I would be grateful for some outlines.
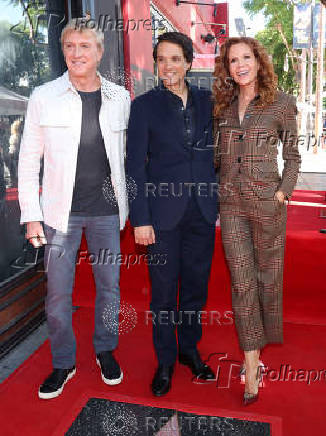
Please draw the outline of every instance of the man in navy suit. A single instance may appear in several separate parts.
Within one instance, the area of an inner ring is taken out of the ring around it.
[[[146,245],[150,254],[166,261],[149,265],[152,287],[151,309],[153,326],[153,341],[159,365],[152,383],[152,391],[157,397],[169,392],[174,365],[178,354],[179,362],[188,366],[196,377],[206,380],[215,380],[215,374],[202,360],[196,347],[202,333],[200,315],[207,298],[208,283],[214,247],[215,225],[217,214],[217,184],[213,161],[212,116],[212,98],[210,92],[190,85],[185,81],[185,74],[190,70],[193,58],[193,48],[191,39],[180,32],[167,32],[159,37],[153,53],[161,82],[159,86],[136,98],[132,103],[127,142],[127,174],[137,183],[137,196],[130,204],[130,219],[134,229],[136,243]],[[178,342],[175,334],[177,325]]]

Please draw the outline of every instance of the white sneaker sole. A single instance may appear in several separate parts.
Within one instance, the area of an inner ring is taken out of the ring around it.
[[[121,373],[121,374],[119,378],[117,379],[109,379],[105,378],[102,372],[100,363],[98,359],[96,357],[96,362],[100,369],[101,373],[101,375],[102,379],[105,384],[113,386],[113,385],[117,385],[121,383],[123,379],[123,373],[120,369]]]
[[[61,387],[57,391],[48,393],[38,392],[38,395],[40,399],[52,399],[58,397],[62,392],[66,383],[76,374],[76,367],[68,376],[67,378]]]

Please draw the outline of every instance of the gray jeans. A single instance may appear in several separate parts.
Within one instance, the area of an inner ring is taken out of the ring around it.
[[[53,365],[54,368],[69,368],[76,364],[76,341],[72,326],[72,294],[78,250],[80,245],[83,229],[84,229],[88,247],[87,261],[92,264],[96,287],[95,316],[95,327],[93,339],[95,353],[115,349],[118,343],[118,321],[120,302],[120,295],[119,282],[120,266],[117,260],[120,250],[119,215],[101,216],[90,217],[70,216],[67,233],[63,233],[44,224],[44,229],[47,240],[44,259],[48,280],[47,285],[46,310]],[[79,258],[86,257],[86,253],[80,254]]]

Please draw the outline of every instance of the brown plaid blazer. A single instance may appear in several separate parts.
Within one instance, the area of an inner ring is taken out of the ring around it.
[[[272,198],[276,191],[281,190],[289,199],[295,186],[301,161],[298,149],[296,116],[297,112],[295,98],[282,92],[278,91],[274,103],[262,109],[256,105],[258,97],[249,104],[242,123],[239,122],[238,109],[238,98],[236,97],[215,122],[215,142],[216,146],[215,161],[220,170],[220,201],[231,201],[234,196],[238,196],[237,188],[234,187],[234,181],[244,182],[242,188],[250,197],[258,200]],[[279,177],[277,159],[279,140],[283,142],[283,150],[284,168],[282,177]]]

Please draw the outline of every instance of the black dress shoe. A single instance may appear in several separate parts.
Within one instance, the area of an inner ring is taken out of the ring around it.
[[[203,362],[197,350],[191,354],[187,354],[179,353],[179,362],[184,365],[188,366],[197,379],[204,380],[215,380],[216,376],[212,370],[208,365]]]
[[[173,372],[173,366],[171,366],[159,365],[157,370],[154,376],[151,387],[152,391],[155,396],[160,396],[164,395],[170,390],[171,386],[171,380]]]

